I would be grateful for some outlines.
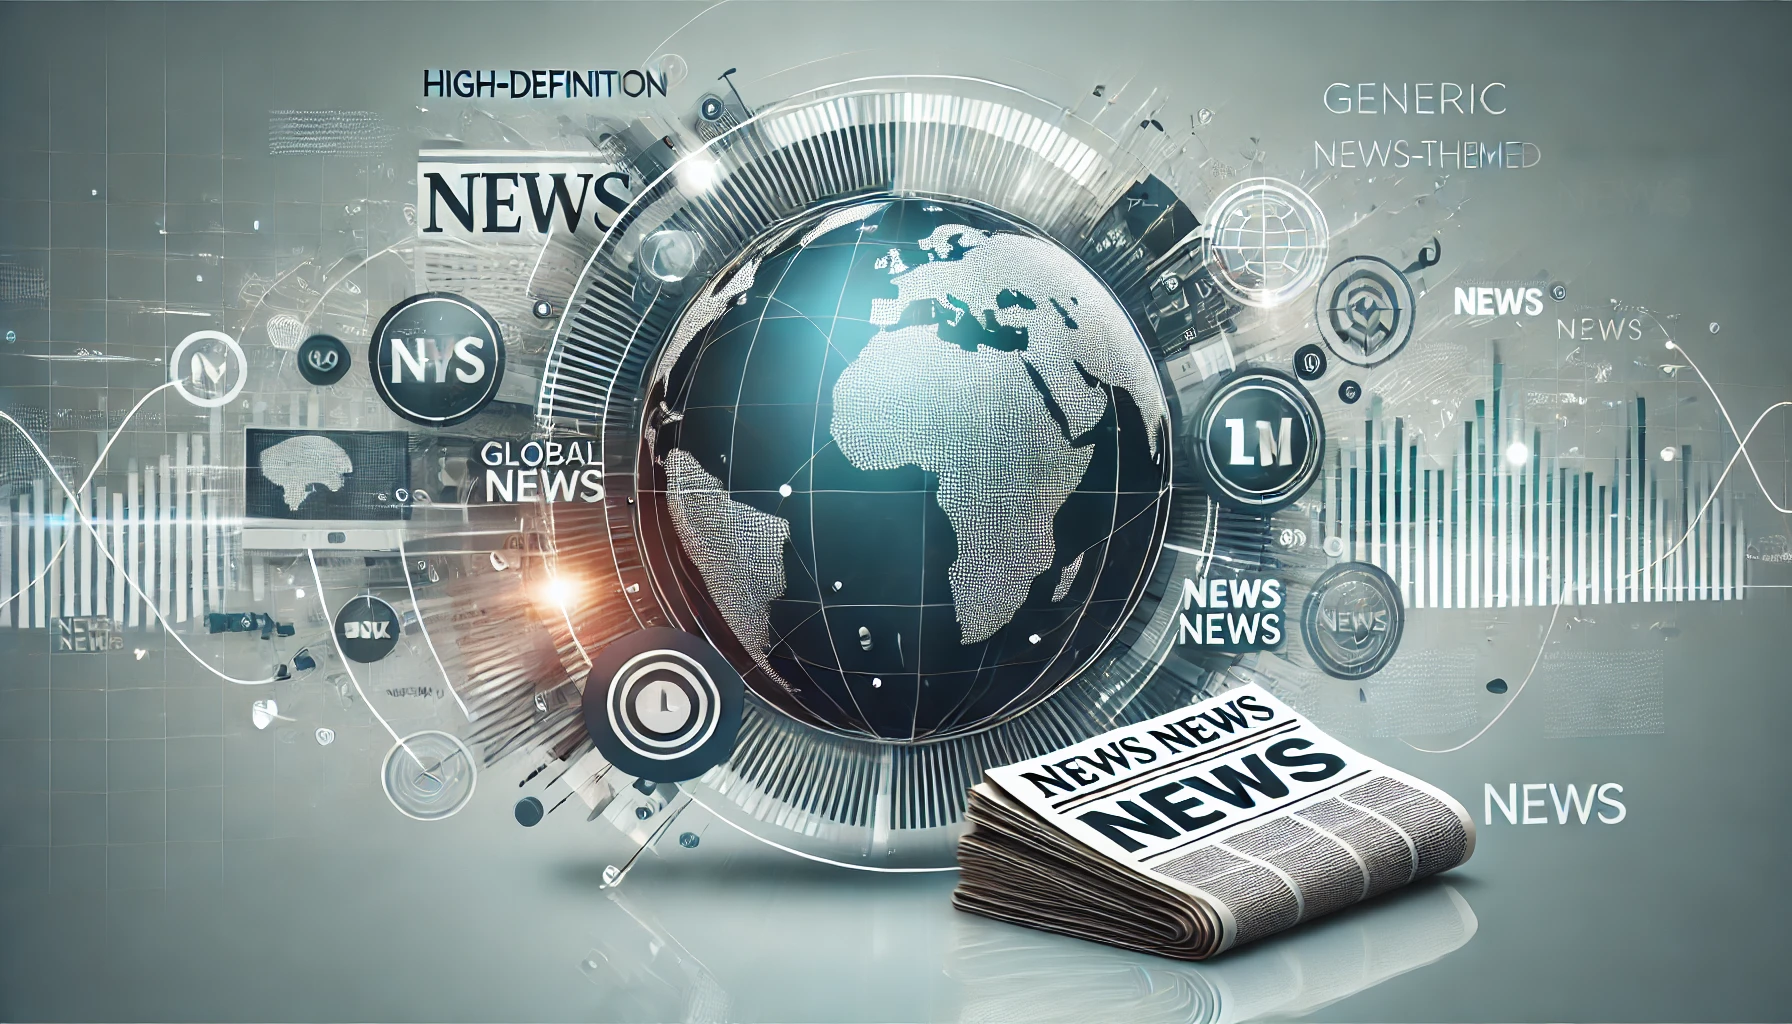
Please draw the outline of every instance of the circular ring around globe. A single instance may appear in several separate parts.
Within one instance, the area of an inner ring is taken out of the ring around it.
[[[1207,264],[1214,282],[1229,298],[1252,307],[1267,308],[1281,305],[1310,288],[1324,272],[1330,233],[1324,214],[1308,193],[1290,182],[1265,176],[1238,181],[1214,198],[1206,212]]]
[[[842,735],[905,743],[941,739],[987,729],[1050,696],[1107,646],[1130,609],[1155,556],[1169,471],[1169,412],[1152,357],[1132,320],[1100,279],[1055,241],[1003,215],[960,201],[888,194],[823,205],[767,231],[709,279],[690,301],[649,372],[637,476],[645,557],[657,590],[684,626],[708,635],[762,700],[800,721]]]

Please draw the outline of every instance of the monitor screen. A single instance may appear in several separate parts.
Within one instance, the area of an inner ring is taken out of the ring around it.
[[[407,497],[410,481],[409,434],[401,431],[378,432],[250,428],[246,431],[245,464],[246,490],[245,513],[248,518],[295,520],[402,520],[410,518]]]

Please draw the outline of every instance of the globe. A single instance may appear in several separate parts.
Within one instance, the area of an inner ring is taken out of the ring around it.
[[[1216,282],[1228,296],[1252,306],[1275,306],[1312,286],[1323,267],[1330,235],[1322,212],[1306,193],[1290,183],[1270,178],[1254,178],[1234,184],[1214,200],[1209,209],[1209,268]]]
[[[924,197],[868,197],[809,211],[750,244],[695,291],[649,370],[637,476],[643,551],[655,586],[682,625],[703,632],[741,672],[752,694],[799,721],[836,733],[888,741],[938,740],[987,728],[1035,705],[1069,681],[1115,637],[1142,591],[1159,547],[1169,502],[1168,408],[1154,361],[1128,313],[1095,275],[1051,238],[981,207]]]

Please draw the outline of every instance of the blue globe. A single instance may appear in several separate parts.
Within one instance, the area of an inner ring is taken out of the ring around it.
[[[1113,639],[1145,584],[1166,521],[1170,459],[1167,405],[1154,362],[1131,318],[1102,282],[1056,241],[982,208],[921,197],[863,198],[810,211],[753,243],[703,285],[682,313],[650,372],[637,484],[642,500],[643,547],[656,586],[683,625],[704,632],[742,673],[753,694],[800,721],[838,733],[894,741],[937,739],[981,730],[1030,708],[1068,681]]]

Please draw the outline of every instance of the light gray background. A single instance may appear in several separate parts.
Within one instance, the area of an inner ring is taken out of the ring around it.
[[[139,312],[146,301],[225,302],[191,283],[194,253],[221,251],[205,234],[122,250],[146,207],[224,224],[267,210],[297,224],[337,198],[329,160],[267,157],[269,109],[368,109],[410,124],[423,67],[631,67],[672,34],[696,85],[733,65],[751,103],[806,85],[901,69],[1165,89],[1173,131],[1202,105],[1217,111],[1215,135],[1241,147],[1248,136],[1290,170],[1311,165],[1311,140],[1355,134],[1526,138],[1544,147],[1540,168],[1477,178],[1459,235],[1487,278],[1546,266],[1590,302],[1614,295],[1723,330],[1698,339],[1701,362],[1740,419],[1787,395],[1792,371],[1784,330],[1788,62],[1792,12],[1780,5],[726,4],[678,33],[702,5],[242,5],[0,6],[0,255],[48,275],[48,308],[0,308],[23,342],[161,348],[180,328]],[[477,1020],[650,1019],[914,1020],[958,1017],[978,993],[951,965],[957,944],[990,932],[947,906],[951,876],[875,877],[790,860],[711,827],[700,849],[645,861],[618,902],[599,890],[600,870],[624,850],[622,837],[565,811],[527,832],[511,820],[516,765],[487,771],[472,806],[447,823],[410,822],[390,810],[374,780],[382,744],[365,721],[339,720],[336,746],[247,724],[247,695],[193,669],[181,653],[50,659],[45,634],[2,631],[0,649],[0,1018],[15,1019]],[[1480,816],[1483,782],[1621,782],[1630,817],[1619,826],[1484,826],[1476,858],[1452,881],[1480,920],[1474,939],[1447,957],[1319,1011],[1335,1020],[1775,1020],[1792,1014],[1786,894],[1784,591],[1754,590],[1742,605],[1605,610],[1559,640],[1591,650],[1659,649],[1666,658],[1664,735],[1546,740],[1546,700],[1523,700],[1484,740],[1455,755],[1430,756],[1369,736],[1365,749],[1448,789]],[[1502,132],[1325,114],[1319,96],[1328,81],[1489,81],[1510,84]],[[1548,613],[1415,613],[1408,644],[1472,653],[1477,675],[1521,677]],[[2,354],[7,407],[75,401],[107,380]],[[1784,428],[1763,445],[1768,483],[1784,488]],[[1792,532],[1758,500],[1749,505],[1751,535]],[[1681,632],[1670,642],[1648,628],[1667,617]]]

